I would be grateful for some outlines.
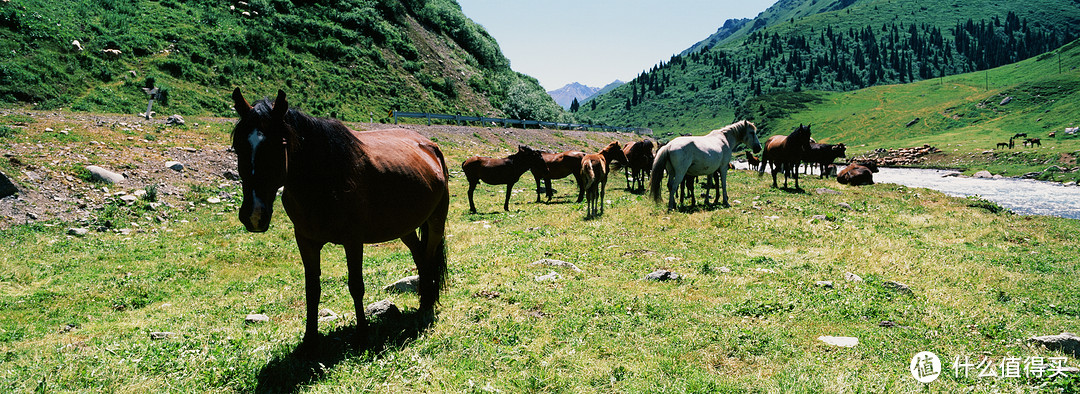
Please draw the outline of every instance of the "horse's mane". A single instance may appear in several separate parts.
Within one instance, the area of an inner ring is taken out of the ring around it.
[[[324,181],[335,179],[350,181],[353,177],[342,176],[341,171],[349,167],[340,163],[355,163],[363,154],[360,143],[347,126],[337,119],[315,117],[290,106],[284,118],[285,127],[284,131],[290,157],[290,165],[299,165],[317,169],[308,173],[325,177]],[[260,117],[271,116],[272,104],[268,99],[258,100],[251,108]],[[350,184],[342,186],[350,188],[356,185]]]
[[[748,127],[753,126],[753,124],[747,120],[740,120],[736,122],[723,127],[723,128],[710,132],[709,135],[718,134],[726,134],[730,131],[735,130],[744,130]]]

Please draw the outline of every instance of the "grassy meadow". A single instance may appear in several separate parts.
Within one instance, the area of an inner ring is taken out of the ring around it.
[[[953,358],[1059,357],[1063,354],[1028,344],[1027,337],[1080,330],[1079,220],[992,213],[994,204],[889,184],[855,188],[811,177],[802,179],[803,191],[773,189],[767,176],[734,170],[728,178],[732,207],[667,211],[642,195],[627,192],[621,173],[608,182],[605,215],[586,221],[584,204],[574,203],[572,180],[555,181],[558,193],[551,203],[534,203],[529,173],[518,184],[508,212],[501,211],[502,186],[481,185],[476,194],[479,214],[469,214],[460,162],[473,154],[501,156],[519,142],[542,144],[516,132],[478,128],[471,134],[435,135],[453,171],[451,211],[448,226],[449,282],[433,325],[419,332],[414,325],[379,321],[381,350],[359,352],[344,344],[354,320],[341,248],[324,248],[322,306],[345,316],[319,325],[325,339],[321,355],[310,360],[293,355],[303,331],[303,269],[280,201],[269,233],[248,234],[235,217],[238,200],[176,208],[166,221],[140,221],[139,232],[92,232],[83,238],[65,234],[70,224],[45,221],[0,231],[0,389],[6,392],[677,392],[1008,392],[1041,389],[1077,392],[1080,378],[1063,379],[955,377],[951,369]],[[419,303],[414,295],[386,293],[381,287],[414,272],[409,252],[399,241],[365,248],[366,304],[389,298],[410,314]],[[934,351],[945,363],[941,378],[931,384],[916,383],[907,366],[919,351]],[[226,148],[228,123],[193,131],[207,148]],[[597,150],[607,137],[580,138],[553,131],[554,144],[537,147],[577,146]],[[816,339],[820,336],[858,337],[854,348],[833,347]],[[657,268],[679,273],[679,280],[659,283],[642,279]],[[575,263],[582,271],[530,264],[545,257]],[[269,323],[245,324],[249,312],[269,315]],[[240,191],[236,183],[216,185],[203,192]],[[891,289],[888,280],[908,285],[911,293]],[[71,146],[90,148],[87,139],[72,138]],[[560,276],[552,282],[535,279],[554,271]],[[40,138],[31,129],[11,138]],[[865,281],[845,281],[845,273],[857,274]],[[152,339],[151,332],[168,332],[165,339]],[[833,288],[817,286],[815,281],[832,281]]]

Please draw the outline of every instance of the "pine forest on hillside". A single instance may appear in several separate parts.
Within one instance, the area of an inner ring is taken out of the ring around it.
[[[675,133],[709,130],[688,129],[704,124],[719,125],[729,120],[740,105],[750,98],[776,92],[798,92],[806,90],[848,91],[877,85],[905,83],[988,69],[1030,58],[1053,50],[1076,39],[1079,30],[1076,25],[1055,25],[1022,17],[1012,11],[979,19],[958,20],[943,28],[941,22],[925,18],[912,23],[897,17],[891,22],[860,24],[840,11],[834,11],[846,24],[832,23],[835,18],[818,17],[799,20],[793,18],[778,25],[752,31],[739,40],[724,42],[683,55],[676,55],[644,72],[625,86],[582,107],[582,114],[602,122],[623,122]]]

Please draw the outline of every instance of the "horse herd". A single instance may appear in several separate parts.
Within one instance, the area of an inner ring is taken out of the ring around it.
[[[854,185],[872,184],[872,173],[879,171],[874,163],[854,162],[837,172],[836,159],[846,157],[846,147],[842,144],[820,144],[811,139],[810,125],[801,125],[788,135],[774,135],[761,144],[757,137],[757,127],[744,119],[703,136],[681,136],[661,145],[647,138],[622,145],[616,141],[594,154],[574,150],[557,153],[539,151],[526,146],[519,146],[517,152],[502,158],[474,156],[463,161],[462,170],[469,184],[468,194],[470,213],[477,213],[473,192],[481,182],[492,185],[507,185],[502,209],[508,210],[513,187],[525,172],[531,172],[536,184],[536,202],[541,202],[541,194],[545,192],[549,202],[553,195],[551,180],[574,176],[578,189],[577,202],[586,201],[586,218],[593,218],[603,213],[604,192],[610,172],[623,168],[628,191],[642,193],[646,191],[645,178],[649,178],[650,197],[657,202],[662,201],[663,174],[668,173],[667,183],[668,209],[674,209],[689,196],[692,206],[696,205],[694,188],[700,175],[708,177],[704,195],[708,204],[709,186],[716,190],[711,205],[729,206],[727,190],[727,171],[732,168],[733,151],[740,144],[748,149],[745,153],[749,166],[763,174],[767,166],[771,171],[774,187],[778,187],[778,175],[784,175],[784,189],[788,188],[788,178],[793,179],[795,189],[800,190],[798,175],[801,164],[818,169],[820,176],[835,175],[840,183]],[[752,154],[761,151],[760,159]]]
[[[240,118],[231,135],[241,181],[243,201],[237,216],[248,232],[267,232],[277,194],[281,189],[282,204],[291,221],[305,271],[306,326],[299,352],[306,355],[317,349],[322,248],[328,243],[343,245],[349,274],[348,285],[357,317],[356,336],[361,347],[371,340],[363,308],[364,286],[362,272],[364,244],[400,239],[410,251],[418,272],[419,313],[421,324],[431,324],[447,274],[445,233],[450,199],[448,166],[439,146],[412,130],[396,129],[358,132],[333,119],[312,117],[290,107],[283,90],[274,101],[264,99],[249,105],[238,87],[231,96]],[[647,139],[622,146],[615,141],[593,155],[575,151],[548,153],[521,146],[516,153],[504,158],[470,157],[461,166],[468,181],[470,210],[476,212],[473,194],[479,182],[508,186],[503,208],[508,211],[512,187],[526,171],[533,171],[539,200],[541,179],[549,201],[552,197],[551,180],[574,175],[578,185],[578,202],[587,199],[589,217],[603,213],[604,188],[614,167],[626,168],[628,189],[644,192],[644,178],[648,173],[653,200],[660,202],[661,176],[667,172],[668,209],[675,209],[675,196],[683,186],[693,187],[695,176],[710,176],[723,205],[727,205],[726,177],[735,147],[740,143],[761,154],[759,173],[770,165],[775,187],[777,174],[794,178],[798,190],[798,167],[805,158],[823,166],[844,155],[843,145],[813,145],[809,126],[799,126],[790,135],[770,137],[763,145],[758,142],[756,127],[749,121],[740,121],[704,136],[674,138],[654,153],[655,144]],[[854,165],[837,175],[842,178]],[[757,160],[749,151],[746,158]]]

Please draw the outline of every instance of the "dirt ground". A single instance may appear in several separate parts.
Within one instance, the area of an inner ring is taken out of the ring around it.
[[[93,228],[102,224],[97,217],[111,205],[135,204],[123,200],[152,201],[144,193],[157,193],[150,212],[144,213],[148,220],[168,221],[168,212],[204,204],[232,205],[239,185],[235,156],[230,147],[229,133],[237,120],[228,118],[187,118],[184,126],[167,126],[164,117],[149,120],[131,115],[97,114],[19,109],[0,109],[0,130],[7,128],[8,136],[0,138],[0,170],[19,190],[18,194],[0,199],[0,229],[33,222],[58,222]],[[444,149],[451,172],[459,170],[460,162],[470,155],[506,156],[520,144],[551,151],[576,150],[596,150],[613,140],[628,141],[641,138],[631,134],[567,130],[530,130],[448,125],[406,125],[350,123],[354,129],[367,130],[400,127],[413,129],[437,142]],[[93,164],[121,174],[127,179],[119,183],[109,184],[91,180],[85,168]],[[179,162],[184,167],[177,171],[166,166],[171,161]],[[122,228],[129,223],[109,223]]]

